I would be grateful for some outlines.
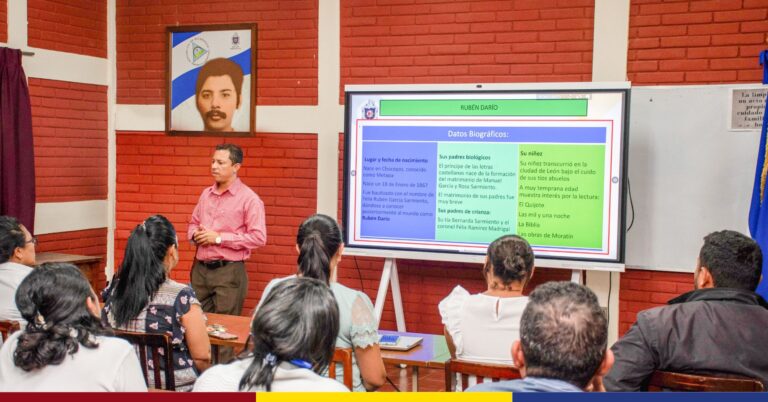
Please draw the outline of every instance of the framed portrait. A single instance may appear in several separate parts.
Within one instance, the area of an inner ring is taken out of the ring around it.
[[[255,130],[256,70],[256,24],[235,24],[233,25],[181,26],[167,28],[167,44],[168,54],[166,103],[165,116],[166,132],[171,135],[226,136],[251,136]]]

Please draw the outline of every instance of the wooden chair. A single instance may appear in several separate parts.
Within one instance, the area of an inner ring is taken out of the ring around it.
[[[687,374],[657,370],[652,375],[649,382],[648,390],[653,392],[666,391],[695,392],[762,392],[765,390],[763,384],[758,380],[746,377],[728,375],[716,376],[692,374]]]
[[[173,361],[173,351],[171,339],[167,334],[155,334],[134,332],[115,330],[115,335],[133,344],[137,349],[139,359],[146,383],[149,388],[162,389],[171,391],[175,391],[175,377]],[[148,359],[152,360],[152,371],[153,375],[150,377],[147,366]],[[154,388],[150,383],[150,378],[154,379]],[[165,380],[163,385],[162,377]],[[165,369],[161,368],[161,364]]]
[[[5,341],[8,337],[8,336],[19,330],[20,330],[20,326],[19,322],[15,321],[7,320],[0,320],[0,340]]]
[[[456,374],[460,374],[461,380],[461,391],[479,383],[491,381],[496,382],[502,380],[520,379],[521,377],[518,369],[512,366],[487,363],[472,362],[455,359],[452,359],[445,362],[445,388],[446,392],[452,392],[456,390],[455,383],[457,376]]]
[[[331,362],[329,365],[328,370],[329,378],[336,379],[336,367],[337,363],[341,363],[343,368],[343,384],[352,391],[353,384],[353,377],[352,360],[353,352],[351,348],[336,348]]]

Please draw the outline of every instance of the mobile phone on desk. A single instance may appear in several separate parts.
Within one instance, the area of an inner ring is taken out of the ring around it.
[[[219,339],[225,340],[229,340],[238,339],[237,335],[232,334],[230,333],[219,331],[211,331],[210,333],[209,331],[209,336]]]

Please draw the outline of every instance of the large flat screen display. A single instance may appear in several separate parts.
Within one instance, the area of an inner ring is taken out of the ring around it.
[[[610,88],[556,88],[549,84],[540,89],[513,86],[466,90],[384,86],[350,87],[346,89],[343,219],[347,247],[374,250],[401,250],[448,254],[483,254],[490,242],[504,234],[518,234],[530,242],[537,257],[623,263],[624,195],[629,90],[627,85]]]

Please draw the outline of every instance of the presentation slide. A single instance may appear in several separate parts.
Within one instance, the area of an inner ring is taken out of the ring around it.
[[[538,257],[619,262],[623,259],[623,170],[626,90],[554,91],[529,91],[491,92],[439,92],[419,93],[376,91],[347,92],[347,126],[345,144],[345,173],[344,221],[347,247],[412,250],[442,253],[484,253],[489,243],[503,234],[518,234],[529,241]]]

